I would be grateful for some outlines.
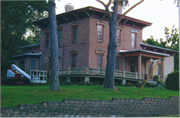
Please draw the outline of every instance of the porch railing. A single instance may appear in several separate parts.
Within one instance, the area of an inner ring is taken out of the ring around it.
[[[105,76],[106,70],[106,69],[89,68],[69,68],[67,69],[59,70],[59,74],[60,76],[67,75],[94,75],[101,76]],[[139,73],[135,72],[120,71],[116,70],[114,72],[114,76],[118,78],[118,77],[121,78],[126,78],[139,79]],[[141,74],[141,79],[145,78],[144,77],[144,74]]]

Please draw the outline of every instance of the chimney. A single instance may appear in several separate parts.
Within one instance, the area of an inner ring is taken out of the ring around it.
[[[68,12],[74,10],[74,6],[70,3],[66,5],[65,6],[65,12]]]

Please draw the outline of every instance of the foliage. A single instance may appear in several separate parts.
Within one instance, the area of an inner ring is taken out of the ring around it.
[[[179,42],[178,33],[178,29],[174,28],[174,25],[171,30],[171,32],[170,34],[169,28],[165,27],[165,34],[166,40],[163,40],[162,38],[159,40],[156,39],[156,40],[152,37],[154,36],[152,36],[146,40],[143,40],[143,42],[148,44],[157,46],[170,49],[174,50],[179,51]],[[179,54],[176,54],[174,57],[174,70],[179,70],[179,63],[178,65],[179,61]]]
[[[173,72],[169,74],[168,75],[168,76],[166,80],[165,85],[166,89],[175,90],[179,90],[179,72]]]
[[[31,30],[34,34],[36,36],[36,40],[38,39],[39,40],[39,38],[37,34],[40,34],[40,29],[33,25],[32,26],[32,21],[36,20],[40,18],[44,17],[44,14],[48,7],[48,6],[45,1],[39,2],[41,1],[2,1],[1,4],[1,35],[2,33],[1,40],[1,55],[3,55],[1,58],[1,77],[6,75],[6,71],[9,67],[10,69],[10,64],[11,63],[7,62],[13,60],[13,57],[11,56],[19,54],[22,52],[19,49],[20,45],[21,46],[27,45],[31,43],[36,43],[39,41],[34,41],[34,42],[29,40],[31,39],[26,40],[26,39],[24,36],[27,30]]]
[[[113,98],[119,98],[136,99],[141,99],[144,97],[152,97],[167,98],[170,96],[179,96],[179,92],[178,91],[168,90],[163,88],[161,89],[154,89],[147,87],[148,88],[143,88],[138,98],[137,98],[137,94],[139,90],[139,88],[129,87],[116,86],[116,92],[115,90],[107,89],[103,89],[102,86],[88,86],[80,85],[76,86],[72,85],[61,85],[62,90],[60,91],[55,91],[49,90],[50,85],[41,85],[27,86],[23,85],[25,86],[1,86],[1,107],[17,107],[19,103],[20,104],[39,104],[43,101],[61,101],[64,99],[74,99],[95,100],[110,100]]]

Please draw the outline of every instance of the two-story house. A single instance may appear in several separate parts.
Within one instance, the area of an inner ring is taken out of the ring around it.
[[[105,10],[100,9],[89,6],[87,7],[62,13],[56,16],[57,22],[58,41],[59,73],[60,77],[64,77],[69,79],[73,77],[84,77],[86,82],[93,78],[104,78],[106,66],[106,62],[107,48],[109,40],[109,19]],[[130,17],[126,16],[119,24],[117,28],[117,50],[115,72],[115,79],[120,79],[123,83],[125,80],[134,81],[140,81],[144,78],[144,74],[150,74],[153,68],[157,62],[157,60],[161,59],[152,75],[151,81],[154,75],[160,75],[161,79],[165,79],[166,75],[174,71],[174,55],[179,52],[176,51],[142,43],[142,32],[144,27],[151,26],[151,23]],[[48,17],[34,22],[33,23],[41,28],[41,36],[40,43],[31,45],[23,46],[19,48],[24,52],[20,55],[13,55],[16,60],[15,64],[26,71],[32,69],[37,69],[46,70],[50,72],[51,68],[50,61],[51,60],[50,53],[50,37],[49,22]],[[119,13],[118,17],[122,16]]]

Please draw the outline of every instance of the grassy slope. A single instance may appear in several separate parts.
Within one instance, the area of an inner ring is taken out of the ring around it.
[[[19,103],[20,104],[38,104],[42,102],[43,101],[61,101],[66,98],[67,99],[76,99],[97,100],[110,100],[113,98],[123,98],[136,99],[141,99],[144,97],[150,97],[167,98],[170,96],[179,96],[179,91],[175,91],[163,89],[164,88],[159,89],[147,88],[143,88],[140,93],[138,98],[137,97],[138,92],[140,88],[128,87],[122,87],[118,86],[116,87],[117,89],[115,90],[103,89],[102,86],[89,86],[61,85],[61,91],[53,91],[49,90],[50,86],[51,85],[42,85],[40,86],[1,86],[1,107],[17,107]]]

